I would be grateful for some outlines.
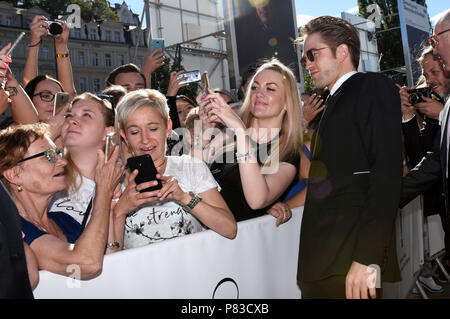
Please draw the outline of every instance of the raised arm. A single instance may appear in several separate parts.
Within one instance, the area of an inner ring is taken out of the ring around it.
[[[65,92],[69,93],[69,102],[77,95],[73,80],[73,75],[70,58],[68,47],[67,45],[69,38],[70,27],[66,22],[58,20],[59,23],[61,23],[63,30],[62,34],[54,36],[54,40],[55,44],[58,78],[62,85]]]
[[[88,279],[93,277],[101,271],[108,235],[110,205],[114,190],[122,174],[122,167],[117,165],[116,163],[119,153],[117,147],[112,156],[108,162],[104,165],[104,156],[103,152],[99,151],[98,162],[95,179],[96,185],[96,196],[95,194],[92,216],[84,231],[78,239],[75,244],[71,244],[52,235],[44,235],[33,241],[30,246],[37,256],[40,268],[56,273],[68,276],[73,272],[73,270],[78,268],[80,279]]]
[[[25,87],[28,83],[30,81],[38,75],[38,60],[39,50],[41,42],[41,38],[47,35],[48,26],[46,22],[47,18],[43,16],[35,16],[32,21],[30,28],[30,42],[28,46],[29,48],[23,75],[23,86]]]

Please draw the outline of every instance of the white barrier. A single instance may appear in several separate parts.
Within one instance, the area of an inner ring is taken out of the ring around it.
[[[275,228],[275,218],[269,215],[238,223],[238,236],[231,241],[211,231],[206,231],[139,248],[131,249],[105,256],[101,275],[91,280],[81,281],[44,271],[40,271],[40,282],[34,292],[35,298],[165,298],[175,299],[196,298],[202,299],[221,298],[259,299],[274,298],[301,298],[296,279],[301,220],[303,207],[294,208],[292,217],[290,221]]]

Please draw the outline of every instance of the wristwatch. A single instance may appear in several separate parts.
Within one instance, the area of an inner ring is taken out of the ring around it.
[[[189,192],[189,194],[193,197],[187,205],[182,205],[182,207],[185,211],[189,213],[202,199],[200,195],[192,192]]]

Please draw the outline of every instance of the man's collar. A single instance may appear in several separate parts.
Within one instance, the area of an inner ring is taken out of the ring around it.
[[[352,71],[343,75],[338,79],[334,85],[330,90],[330,95],[333,95],[343,83],[353,75],[357,73],[357,71]]]

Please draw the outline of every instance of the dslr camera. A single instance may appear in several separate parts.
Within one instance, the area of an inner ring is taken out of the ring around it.
[[[54,21],[50,21],[44,20],[48,25],[48,35],[52,35],[53,36],[61,34],[63,32],[63,28],[61,24],[58,22]]]
[[[414,105],[418,103],[425,102],[422,97],[432,98],[432,95],[435,94],[429,87],[424,87],[426,88],[420,88],[407,90],[408,95],[409,93],[408,100],[410,104],[411,102],[411,105]]]

